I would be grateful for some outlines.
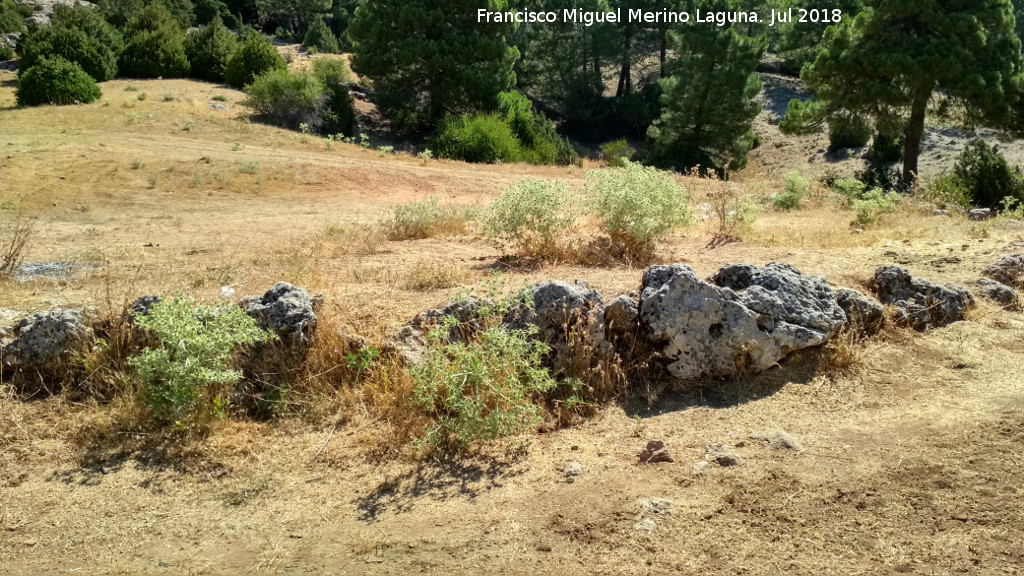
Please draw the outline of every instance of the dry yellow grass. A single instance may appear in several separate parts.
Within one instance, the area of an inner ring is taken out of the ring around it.
[[[149,96],[141,101],[119,81],[103,84],[104,100],[89,106],[0,111],[0,224],[24,215],[36,219],[38,234],[25,253],[30,261],[73,261],[76,273],[68,281],[3,282],[0,306],[28,312],[60,305],[97,306],[108,314],[140,295],[180,293],[213,302],[223,284],[253,295],[284,279],[326,296],[320,342],[295,393],[308,412],[266,423],[232,420],[214,422],[202,436],[146,429],[126,403],[101,404],[63,396],[26,402],[0,387],[0,573],[218,574],[260,573],[637,574],[1012,573],[1023,569],[1024,510],[1019,493],[1024,319],[984,307],[968,321],[923,335],[892,330],[867,343],[838,342],[831,360],[810,350],[759,376],[689,393],[652,389],[659,403],[617,403],[576,427],[524,438],[526,451],[485,446],[482,454],[457,460],[405,458],[418,425],[407,409],[410,384],[400,369],[380,365],[361,387],[353,387],[344,333],[361,335],[375,345],[406,319],[490,278],[501,254],[491,243],[471,235],[389,242],[379,227],[393,206],[435,194],[458,204],[485,205],[513,180],[526,175],[581,181],[581,169],[428,162],[337,143],[329,152],[320,140],[247,122],[239,92],[188,81],[132,81]],[[849,225],[854,214],[814,200],[805,210],[787,213],[764,210],[742,241],[713,246],[709,225],[700,224],[660,245],[656,262],[687,262],[705,277],[727,262],[788,262],[840,285],[861,288],[876,266],[897,262],[927,279],[968,284],[995,258],[1022,246],[1024,231],[1002,221],[983,228],[909,209],[857,234]],[[585,279],[607,297],[638,288],[642,266],[589,267],[569,262],[504,271],[508,286],[547,279]],[[744,465],[692,473],[709,443],[721,443],[744,458]],[[677,463],[640,467],[634,455],[653,437],[666,440]],[[800,438],[804,452],[779,451],[749,437],[778,427]],[[13,104],[12,73],[0,73],[0,108]],[[739,178],[745,193],[764,198],[775,185]],[[570,458],[582,463],[585,475],[569,484],[561,471]],[[671,499],[669,514],[645,512],[644,499]],[[229,112],[211,110],[207,102],[216,94],[226,95]],[[652,534],[634,527],[644,518],[654,522]]]

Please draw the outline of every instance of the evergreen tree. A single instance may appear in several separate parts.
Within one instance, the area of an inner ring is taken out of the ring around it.
[[[293,34],[302,34],[312,25],[317,18],[329,13],[332,7],[332,0],[255,0],[261,19],[274,21]]]
[[[867,9],[853,20],[845,19],[840,25],[827,28],[822,42],[823,46],[814,63],[805,66],[801,77],[830,112],[843,109],[874,117],[881,133],[891,133],[885,128],[906,119],[903,161],[903,178],[907,183],[917,175],[921,140],[928,106],[937,90],[941,90],[948,103],[960,103],[967,121],[1001,127],[1009,126],[1022,83],[1021,43],[1014,30],[1014,17],[1010,0],[866,0]]]
[[[515,84],[514,66],[519,51],[506,45],[506,36],[514,30],[514,23],[477,22],[477,10],[506,11],[506,0],[368,0],[357,9],[348,33],[355,47],[351,65],[354,71],[372,82],[374,100],[381,112],[399,128],[433,126],[447,114],[462,114],[478,110],[494,110],[497,106],[499,93]]]
[[[187,76],[190,70],[189,62],[185,49],[185,33],[179,22],[162,3],[154,2],[132,17],[125,29],[130,38],[120,58],[120,67],[123,74],[129,77],[142,78],[175,78]]]
[[[337,39],[328,27],[321,16],[317,16],[305,34],[302,45],[304,49],[308,50],[313,49],[318,52],[325,53],[339,53],[339,47]]]
[[[751,126],[761,107],[754,99],[761,89],[761,84],[754,72],[765,47],[764,40],[747,37],[728,27],[687,27],[683,33],[669,32],[669,39],[676,58],[669,63],[674,75],[662,80],[662,117],[648,129],[652,163],[683,170],[698,166],[720,170],[737,169],[743,166],[753,142]],[[710,3],[705,3],[700,9],[709,9]],[[714,5],[719,9],[723,2]]]
[[[190,31],[186,41],[186,52],[190,65],[192,77],[213,82],[223,82],[225,66],[236,47],[236,37],[226,28],[220,18],[216,16],[211,22],[197,31]]]

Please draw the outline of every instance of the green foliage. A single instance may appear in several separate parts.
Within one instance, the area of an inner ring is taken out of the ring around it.
[[[8,61],[14,59],[15,54],[13,49],[5,45],[0,47],[0,62]]]
[[[187,299],[179,297],[155,304],[148,314],[138,318],[138,326],[152,335],[159,344],[154,348],[148,349],[129,359],[129,365],[143,384],[143,402],[157,421],[165,423],[180,423],[190,417],[204,417],[214,414],[226,404],[231,387],[242,379],[241,371],[230,368],[240,346],[268,341],[274,336],[256,326],[256,322],[236,306],[211,307],[198,305]]]
[[[871,162],[877,164],[890,164],[900,161],[903,157],[906,136],[904,123],[902,126],[892,131],[881,132],[881,131],[875,133],[868,155]]]
[[[323,122],[322,110],[326,101],[323,84],[315,75],[305,72],[293,73],[286,70],[272,70],[259,76],[246,87],[247,100],[246,105],[250,107],[260,116],[270,123],[290,129],[299,129],[301,125],[306,125],[309,131],[318,132]]]
[[[954,206],[965,210],[971,208],[971,193],[957,175],[953,173],[947,173],[933,179],[917,189],[918,197],[941,207]]]
[[[344,62],[339,60],[331,59],[316,59],[313,63],[313,74],[323,83],[327,99],[326,105],[322,111],[323,122],[321,126],[322,133],[329,134],[343,134],[350,137],[355,134],[358,128],[355,110],[347,83],[351,81],[351,76]]]
[[[60,58],[77,64],[88,74],[97,81],[106,81],[112,79],[117,73],[117,55],[111,47],[103,44],[98,37],[91,36],[88,32],[77,27],[66,27],[59,25],[42,27],[25,37],[18,47],[20,59],[19,68],[20,73],[34,66],[45,58]]]
[[[872,129],[869,123],[862,117],[853,113],[840,113],[829,117],[827,121],[829,130],[829,151],[833,152],[844,148],[859,148],[865,146],[871,138]]]
[[[26,28],[24,20],[29,14],[11,0],[0,0],[0,34],[11,33],[24,33]]]
[[[944,0],[940,2],[881,0],[865,0],[866,10],[853,19],[848,18],[824,31],[821,48],[813,64],[805,66],[801,77],[831,113],[840,110],[855,112],[879,121],[894,116],[907,119],[903,172],[903,180],[910,183],[917,175],[921,141],[929,103],[935,90],[941,90],[949,104],[962,104],[970,122],[1007,127],[1013,118],[1013,110],[1019,98],[1021,81],[1021,41],[1013,31],[1014,22],[1010,0]]]
[[[430,196],[426,200],[402,204],[395,207],[392,217],[386,225],[387,237],[392,240],[422,239],[446,233],[464,233],[467,223],[476,216],[474,208],[442,203],[437,196]]]
[[[568,141],[557,133],[554,123],[549,120],[540,112],[535,109],[532,102],[525,96],[515,91],[499,93],[499,110],[520,144],[523,160],[533,164],[551,164],[566,165],[578,163],[579,157]]]
[[[515,25],[477,22],[477,8],[503,10],[508,6],[504,0],[465,0],[454,5],[450,0],[367,0],[358,6],[348,32],[354,46],[352,70],[369,80],[373,87],[373,99],[381,113],[399,128],[433,127],[446,116],[493,110],[498,106],[498,94],[515,84],[514,64],[519,55],[518,50],[507,45],[506,36],[513,32]]]
[[[613,242],[637,253],[651,251],[655,243],[665,237],[675,229],[689,224],[691,219],[688,192],[669,173],[635,163],[630,163],[625,167],[588,171],[586,192],[590,211],[602,220],[604,229]]]
[[[433,421],[422,441],[439,448],[465,449],[477,442],[488,441],[527,431],[538,423],[540,408],[534,401],[538,396],[555,389],[558,383],[543,365],[543,359],[550,347],[532,337],[537,329],[517,331],[498,325],[485,329],[469,342],[449,342],[446,335],[457,322],[451,317],[428,334],[429,347],[422,361],[410,369],[416,406]]]
[[[780,131],[784,134],[791,135],[804,135],[817,133],[826,119],[824,106],[819,102],[812,100],[803,101],[792,99],[788,104],[786,115],[779,124]]]
[[[832,191],[839,196],[845,206],[850,207],[853,201],[861,199],[867,190],[867,186],[864,182],[854,179],[838,179],[833,182],[831,187]]]
[[[285,70],[287,66],[284,60],[273,46],[268,41],[258,34],[247,35],[228,60],[224,73],[227,84],[240,89],[253,82],[257,76],[273,70]]]
[[[741,35],[731,28],[689,26],[683,33],[669,32],[675,58],[671,63],[674,75],[662,80],[662,116],[648,130],[652,164],[686,170],[699,166],[721,170],[742,168],[753,142],[751,130],[753,120],[762,108],[754,99],[761,89],[761,83],[754,72],[765,46],[764,41]]]
[[[303,39],[302,47],[308,51],[314,50],[320,53],[339,53],[339,48],[338,41],[334,34],[328,27],[321,16],[317,16],[308,29]]]
[[[522,153],[519,142],[509,126],[499,114],[476,114],[471,116],[449,117],[442,122],[432,144],[440,157],[449,158],[479,163],[491,163],[498,161],[509,163],[521,161]]]
[[[185,47],[185,34],[181,25],[162,3],[153,3],[134,15],[129,22],[126,28],[129,34],[127,44],[120,58],[121,72],[128,77],[141,78],[176,78],[185,77],[189,74],[190,66]]]
[[[975,206],[997,209],[1006,196],[1024,201],[1024,177],[1018,167],[1011,167],[999,150],[997,146],[991,146],[982,139],[978,139],[963,150],[954,168],[953,173],[970,194],[972,202]]]
[[[101,92],[94,79],[78,65],[58,57],[50,59],[44,57],[20,76],[16,93],[17,103],[21,106],[33,106],[47,104],[62,105],[93,102],[100,98]]]
[[[195,23],[200,26],[204,26],[209,24],[218,19],[229,28],[236,29],[240,26],[240,22],[237,16],[231,12],[230,8],[225,3],[220,0],[197,0],[194,4]]]
[[[332,0],[255,0],[255,4],[259,14],[259,20],[273,26],[278,25],[275,35],[283,40],[297,38],[301,38],[301,33],[314,24],[316,19],[325,15],[331,10]],[[269,29],[265,25],[264,29]]]
[[[902,198],[897,192],[885,192],[880,188],[873,188],[863,193],[859,199],[853,199],[851,205],[857,216],[857,223],[863,226],[875,224],[883,214],[895,213],[900,209]]]
[[[796,171],[790,171],[785,174],[784,179],[784,187],[782,192],[774,196],[771,201],[775,208],[786,211],[798,208],[801,201],[809,191],[810,183]]]
[[[235,36],[225,26],[219,17],[215,16],[213,20],[201,28],[189,32],[185,46],[192,77],[213,82],[223,82],[225,69],[228,61],[236,46]]]
[[[532,178],[528,178],[512,184],[489,208],[486,221],[486,232],[511,247],[518,253],[525,256],[551,256],[556,254],[560,236],[572,222],[569,212],[567,187],[565,183]]]
[[[601,146],[603,157],[611,168],[621,168],[628,165],[635,151],[624,138],[606,143]]]

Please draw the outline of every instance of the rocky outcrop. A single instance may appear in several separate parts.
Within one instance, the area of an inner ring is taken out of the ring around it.
[[[1012,288],[1000,282],[986,278],[982,278],[977,281],[980,295],[999,304],[1005,308],[1015,308],[1019,306],[1020,302],[1018,293]]]
[[[57,309],[51,311],[38,313],[22,320],[16,329],[14,340],[6,345],[3,350],[3,362],[5,366],[38,371],[50,371],[58,369],[79,349],[85,346],[93,331],[84,323],[82,310]]]
[[[898,314],[898,320],[919,331],[947,325],[965,319],[967,312],[975,303],[971,294],[965,289],[957,285],[939,285],[926,280],[914,279],[907,270],[897,266],[885,266],[877,269],[871,283],[871,287],[883,304],[895,306]]]
[[[846,315],[852,329],[859,332],[876,333],[882,325],[884,317],[884,308],[881,303],[855,290],[843,288],[838,288],[834,290],[836,297],[836,302]]]
[[[968,216],[969,220],[974,221],[983,221],[991,219],[996,216],[995,212],[989,208],[980,208],[978,209],[973,209],[968,212]]]
[[[601,296],[580,279],[572,284],[563,281],[553,280],[534,285],[531,289],[533,309],[523,306],[514,308],[505,319],[505,325],[512,329],[523,329],[530,325],[536,326],[536,337],[549,346],[548,363],[556,374],[564,371],[571,364],[591,363],[597,357],[611,352],[604,335],[604,319]]]
[[[448,342],[464,342],[481,329],[482,325],[479,320],[479,312],[483,306],[494,305],[489,300],[469,297],[448,304],[444,308],[431,309],[417,315],[388,338],[382,351],[387,354],[399,357],[409,366],[420,362],[428,346],[427,337],[430,331],[448,318],[453,318],[445,336]]]
[[[298,288],[286,282],[280,282],[271,287],[263,296],[248,296],[239,303],[248,316],[254,318],[260,327],[276,334],[285,345],[307,345],[311,343],[316,331],[317,321],[313,300],[304,289]]]
[[[645,271],[639,306],[640,322],[651,343],[664,359],[671,375],[683,380],[729,377],[766,370],[793,351],[824,344],[846,324],[846,317],[824,279],[802,275],[796,268],[785,264],[770,264],[763,268],[742,264],[726,266],[707,282],[700,280],[689,266],[676,264],[671,266],[655,266]]]
[[[1020,254],[1013,254],[1004,257],[985,269],[984,276],[1011,287],[1024,288],[1024,257]]]

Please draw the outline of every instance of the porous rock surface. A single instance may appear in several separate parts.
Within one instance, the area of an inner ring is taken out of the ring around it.
[[[1002,258],[984,270],[984,276],[1001,283],[1013,287],[1024,288],[1024,255],[1018,254],[1012,254]]]
[[[1018,293],[1012,288],[1000,282],[987,278],[982,278],[977,281],[979,288],[980,295],[999,304],[1005,308],[1013,308],[1019,306],[1020,299]]]
[[[92,331],[83,321],[83,314],[82,310],[57,309],[38,313],[22,320],[16,329],[16,335],[13,341],[6,345],[3,350],[3,361],[5,365],[23,368],[45,369],[57,366],[65,359],[66,353],[81,345],[92,335]]]
[[[450,342],[467,341],[469,337],[481,328],[478,318],[478,312],[482,306],[493,304],[489,301],[470,296],[448,304],[442,308],[431,309],[417,315],[389,337],[384,346],[383,352],[399,357],[409,366],[420,362],[428,346],[427,334],[448,316],[455,320],[445,337]]]
[[[770,264],[762,268],[744,264],[728,265],[706,282],[699,280],[690,266],[675,264],[670,266],[653,266],[644,273],[639,306],[640,323],[667,363],[666,369],[675,377],[684,380],[703,378],[732,377],[766,370],[793,351],[824,344],[842,328],[847,320],[830,287],[822,278],[802,275],[795,267],[784,264]]]
[[[842,308],[854,329],[870,333],[876,332],[881,326],[884,315],[884,306],[876,300],[858,291],[844,288],[834,289],[837,304]]]
[[[900,320],[918,331],[944,326],[965,319],[967,311],[975,305],[973,296],[963,287],[951,284],[941,285],[925,280],[913,278],[907,270],[897,266],[885,266],[877,269],[871,283],[871,287],[883,304],[895,306]]]
[[[263,296],[250,296],[242,299],[239,304],[248,316],[252,317],[261,328],[276,333],[283,343],[290,345],[307,345],[311,343],[316,331],[317,323],[314,301],[304,289],[298,288],[287,282],[280,282],[271,287]]]

